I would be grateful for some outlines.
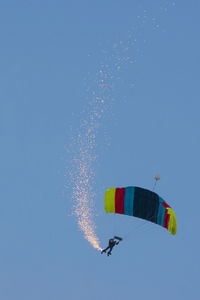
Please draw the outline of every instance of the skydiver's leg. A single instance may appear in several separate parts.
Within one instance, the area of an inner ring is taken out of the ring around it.
[[[109,245],[107,248],[103,249],[101,253],[105,253],[103,252],[107,253],[105,252],[109,249]]]
[[[111,255],[111,254],[113,247],[109,247],[110,249],[108,253],[107,254],[108,256]]]

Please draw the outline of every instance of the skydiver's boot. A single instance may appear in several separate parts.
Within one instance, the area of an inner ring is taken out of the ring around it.
[[[106,253],[106,250],[104,248],[101,252],[101,254]]]

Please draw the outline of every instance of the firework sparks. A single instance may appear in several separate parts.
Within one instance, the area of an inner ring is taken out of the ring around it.
[[[153,29],[160,29],[157,18],[151,16],[145,9],[141,14],[137,16],[137,22],[133,30],[129,31],[128,38],[124,41],[120,40],[119,42],[114,44],[111,52],[103,51],[104,55],[104,63],[100,64],[99,68],[96,73],[95,84],[95,88],[86,87],[87,108],[81,113],[80,124],[78,131],[72,133],[72,147],[70,153],[72,155],[69,166],[67,171],[70,176],[70,189],[72,186],[73,213],[76,217],[79,228],[83,233],[85,239],[97,250],[101,250],[99,238],[96,233],[96,227],[94,218],[95,214],[95,164],[97,161],[97,138],[100,128],[104,122],[106,114],[109,118],[113,118],[112,105],[117,96],[119,101],[122,96],[124,102],[124,95],[119,96],[121,87],[132,88],[135,86],[133,75],[130,79],[121,75],[126,71],[129,65],[134,75],[133,69],[138,57],[142,55],[141,46],[146,45],[146,39],[143,38],[144,25],[151,25]],[[161,8],[162,11],[166,11],[171,2],[167,0],[165,4]],[[105,129],[104,137],[105,139],[109,137]],[[86,80],[87,84],[89,82],[93,83],[93,75],[91,80]],[[110,144],[105,144],[104,140],[104,148]],[[173,7],[176,2],[172,2]]]
[[[80,126],[77,133],[73,137],[73,155],[71,163],[70,173],[71,183],[73,191],[72,193],[73,203],[73,212],[76,217],[79,228],[83,233],[86,240],[96,249],[100,251],[102,250],[99,239],[96,233],[96,227],[94,218],[95,212],[95,199],[96,195],[94,190],[95,182],[95,164],[97,160],[97,143],[96,139],[98,131],[106,114],[111,111],[112,105],[114,99],[112,93],[114,86],[114,81],[119,79],[120,65],[125,63],[128,59],[125,60],[124,57],[119,57],[118,52],[117,55],[112,56],[112,63],[101,64],[100,68],[96,73],[96,90],[91,91],[88,87],[87,90],[90,100],[88,103],[87,108],[81,115]]]
[[[103,99],[96,97],[93,94],[93,99],[88,110],[84,115],[84,118],[82,118],[80,127],[76,136],[73,144],[76,146],[77,150],[73,157],[72,165],[72,169],[70,171],[70,175],[73,188],[73,194],[72,196],[74,205],[73,206],[73,211],[76,217],[79,228],[84,234],[84,238],[97,250],[101,251],[100,242],[96,234],[96,226],[93,218],[94,214],[95,207],[94,203],[95,193],[93,187],[95,183],[95,177],[94,164],[97,158],[96,151],[96,133],[98,125],[98,121],[101,117],[101,115],[104,111],[103,107],[104,103]]]

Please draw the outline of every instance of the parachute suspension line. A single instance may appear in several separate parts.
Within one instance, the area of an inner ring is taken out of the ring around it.
[[[154,191],[156,187],[157,181],[155,180],[152,191],[154,192]]]
[[[124,240],[128,238],[132,233],[139,230],[146,225],[147,222],[141,222],[140,224],[134,225],[133,224],[133,228],[132,228],[125,234],[123,238]]]
[[[127,233],[124,237],[124,239],[128,238],[131,234],[132,235],[133,232],[137,232],[138,231],[143,232],[147,231],[149,227],[152,228],[151,225],[154,224],[149,221],[141,220],[141,223],[137,224],[138,225],[133,226],[133,228],[127,232]],[[150,216],[153,217],[153,216],[154,215]]]
[[[113,223],[113,236],[116,234],[117,228],[116,229],[117,225],[116,223],[117,223],[116,217],[117,217],[115,213],[113,217],[114,217],[113,220],[114,218]]]
[[[159,178],[161,178],[159,174],[156,174],[154,177],[155,180],[152,191],[154,192],[154,191],[156,187],[157,181],[161,179]]]
[[[113,236],[121,235],[122,234],[121,231],[123,226],[126,225],[126,224],[128,220],[127,219],[129,218],[122,218],[121,220],[121,215],[115,214],[114,213],[112,220],[113,218]]]
[[[133,228],[127,232],[127,233],[123,238],[124,240],[130,237],[130,234],[131,236],[133,232],[137,232],[138,231],[142,232],[146,232],[150,230],[152,230],[153,227],[155,231],[156,226],[154,227],[152,222],[151,221],[141,220],[142,221],[141,223],[136,225],[137,226],[133,226]],[[151,218],[155,215],[153,214],[148,216],[150,217]]]
[[[149,221],[143,220],[141,219],[139,224],[133,225],[133,228],[129,230],[125,236],[124,235],[124,239],[125,239],[130,236],[133,232],[138,231],[139,231],[143,232],[144,231],[150,226],[151,229],[151,222]],[[154,212],[152,215],[148,215],[149,218],[150,216],[150,220],[154,215]]]

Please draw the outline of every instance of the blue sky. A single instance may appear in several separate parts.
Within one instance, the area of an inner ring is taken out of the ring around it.
[[[199,69],[200,48],[199,35],[199,1],[130,0],[124,1],[24,1],[1,1],[0,8],[0,132],[1,137],[0,200],[0,298],[5,300],[60,299],[142,299],[198,299],[199,269],[199,214],[200,206],[198,198],[200,138]],[[128,220],[127,224],[117,220],[118,229],[125,233],[135,229],[113,252],[112,257],[108,258],[92,248],[78,228],[76,219],[72,214],[72,183],[66,171],[74,167],[70,157],[77,152],[77,145],[72,140],[80,130],[80,119],[88,118],[91,92],[102,93],[96,77],[103,64],[110,64],[113,76],[108,83],[113,86],[109,92],[103,91],[107,106],[97,131],[95,152],[98,158],[93,166],[95,172],[93,188],[96,194],[94,201],[95,207],[94,218],[102,247],[106,245],[112,231],[109,216],[105,216],[103,202],[105,189],[114,186],[136,185],[152,189],[154,173],[160,173],[162,178],[156,190],[175,210],[178,223],[178,233],[174,238],[165,230],[151,224],[135,226],[136,222]],[[115,68],[117,59],[121,70]],[[128,50],[124,52],[128,42],[131,41]],[[123,61],[128,56],[130,61]]]

